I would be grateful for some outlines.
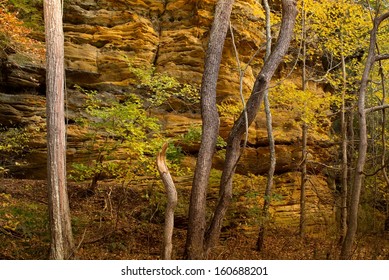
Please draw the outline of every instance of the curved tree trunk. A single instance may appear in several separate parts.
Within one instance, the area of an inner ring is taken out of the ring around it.
[[[224,43],[228,28],[233,2],[233,0],[219,0],[216,5],[214,20],[211,30],[205,61],[205,66],[202,80],[201,93],[202,132],[201,143],[196,165],[191,194],[189,210],[189,217],[187,237],[184,256],[185,259],[202,259],[205,257],[204,252],[204,235],[206,224],[205,216],[206,208],[206,197],[213,156],[219,131],[219,117],[216,104],[216,89],[223,49]]]
[[[282,22],[278,40],[274,50],[270,56],[265,62],[263,67],[257,77],[250,97],[247,103],[247,122],[249,126],[255,119],[265,92],[275,71],[287,52],[292,37],[295,20],[297,13],[296,3],[292,0],[283,0],[282,3],[283,10],[282,15]],[[223,219],[232,197],[232,181],[241,153],[240,145],[243,134],[246,132],[246,122],[245,115],[243,112],[234,124],[227,141],[226,158],[222,174],[220,186],[220,197],[210,226],[206,235],[206,248],[207,252],[216,245],[219,239]]]
[[[167,198],[168,200],[165,212],[165,224],[163,242],[163,249],[161,257],[165,260],[170,260],[172,256],[172,249],[173,247],[172,240],[174,225],[174,211],[177,204],[177,192],[174,183],[167,166],[166,161],[166,152],[168,147],[168,143],[165,143],[162,148],[161,152],[157,156],[156,164],[167,193]]]
[[[368,82],[369,82],[369,75],[375,61],[379,59],[376,55],[375,52],[377,38],[377,34],[379,26],[383,21],[389,17],[389,13],[384,14],[375,18],[373,27],[370,34],[370,45],[364,71],[362,76],[361,85],[359,90],[358,105],[359,135],[360,139],[359,144],[357,165],[355,171],[354,182],[351,194],[350,203],[348,227],[342,246],[340,257],[342,259],[352,259],[352,249],[357,229],[359,200],[364,177],[364,167],[366,159],[367,147],[367,136],[366,117],[365,100]]]

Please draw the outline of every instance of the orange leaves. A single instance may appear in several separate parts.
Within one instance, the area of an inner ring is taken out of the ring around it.
[[[0,39],[1,37],[0,45],[4,48],[10,49],[14,52],[22,53],[28,56],[36,59],[43,60],[45,53],[44,47],[42,43],[29,37],[31,30],[23,26],[23,22],[17,18],[17,14],[10,12],[4,7],[0,7]]]

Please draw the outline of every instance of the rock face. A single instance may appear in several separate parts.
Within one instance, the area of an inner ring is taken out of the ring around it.
[[[68,136],[68,163],[86,157],[83,145],[85,139],[85,131],[73,124],[84,105],[85,95],[73,89],[73,85],[99,90],[103,93],[115,94],[136,89],[136,79],[127,65],[147,65],[154,66],[157,72],[164,73],[175,77],[181,82],[200,85],[204,59],[210,27],[212,23],[215,0],[65,0],[64,21],[67,84]],[[6,126],[21,126],[35,133],[30,145],[35,148],[35,152],[26,157],[27,165],[20,168],[14,167],[12,176],[43,178],[46,172],[45,135],[45,100],[44,96],[45,82],[45,71],[42,65],[18,62],[15,56],[1,54],[0,124]],[[293,178],[292,183],[287,186],[295,191],[290,193],[287,205],[275,207],[282,217],[298,209],[298,198],[295,202],[297,180],[297,171],[301,160],[300,143],[301,128],[293,120],[299,118],[286,111],[279,110],[273,113],[277,156],[277,173],[282,178]],[[231,21],[233,33],[241,62],[244,66],[264,43],[264,12],[255,0],[236,0],[234,6]],[[260,113],[249,132],[249,142],[237,169],[239,174],[266,174],[268,167],[268,153],[264,114]],[[227,100],[234,104],[239,104],[239,80],[236,61],[230,33],[225,43],[218,88],[218,98],[219,104]],[[175,135],[187,132],[191,125],[201,123],[199,114],[185,111],[179,114],[175,112],[164,113],[161,118],[167,135]],[[309,140],[310,160],[322,162],[330,158],[328,128],[314,133]],[[258,56],[247,68],[243,83],[243,90],[245,97],[249,95],[256,75],[262,64],[263,51],[259,51]],[[308,197],[308,207],[313,212],[326,208],[325,215],[329,215],[330,199],[324,204],[313,191]],[[316,182],[314,189],[330,198],[330,190],[315,166],[311,166],[314,173],[311,177]],[[232,118],[223,117],[221,121],[220,135],[226,138],[233,122]],[[222,158],[215,157],[214,167],[220,169],[222,165]],[[189,153],[195,153],[197,146],[185,147]]]
[[[74,0],[67,3],[64,15],[66,39],[65,45],[68,71],[75,73],[69,76],[71,82],[84,86],[98,86],[102,87],[111,85],[128,86],[133,82],[132,75],[128,67],[129,58],[133,64],[154,65],[158,71],[174,76],[183,82],[198,84],[201,80],[203,65],[209,30],[212,23],[214,6],[216,1],[209,0],[203,1],[192,0],[170,1],[80,1]],[[263,42],[263,32],[264,14],[254,0],[236,1],[232,18],[232,23],[240,52],[242,62],[247,62]],[[219,95],[234,95],[238,88],[235,56],[230,40],[227,39],[219,85]],[[260,61],[248,69],[245,81],[246,90],[250,89],[254,78],[253,71],[258,69]]]

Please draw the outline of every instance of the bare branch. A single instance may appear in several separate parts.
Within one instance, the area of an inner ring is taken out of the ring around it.
[[[375,61],[379,61],[389,59],[389,54],[383,54],[381,55],[376,55],[375,60]]]
[[[366,113],[369,113],[381,110],[388,108],[389,108],[389,104],[383,104],[383,105],[371,107],[366,109],[365,110]]]
[[[383,14],[376,18],[375,21],[376,25],[379,26],[382,22],[383,21],[388,18],[389,18],[389,12],[387,12]]]

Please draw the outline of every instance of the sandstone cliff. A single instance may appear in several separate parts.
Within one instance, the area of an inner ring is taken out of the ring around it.
[[[65,0],[64,21],[67,84],[68,130],[68,163],[85,158],[85,132],[73,123],[82,112],[85,96],[73,88],[73,84],[98,90],[102,93],[118,95],[137,89],[134,77],[128,66],[128,57],[137,65],[154,65],[158,72],[174,76],[181,82],[196,84],[201,82],[204,57],[207,44],[209,30],[212,22],[215,0]],[[45,178],[45,128],[44,67],[39,63],[17,59],[17,54],[3,54],[1,55],[0,125],[25,127],[35,135],[29,144],[35,151],[27,155],[25,164],[12,167],[12,175],[20,177]],[[276,173],[280,176],[276,187],[283,192],[286,199],[275,203],[276,219],[289,221],[299,211],[298,200],[299,188],[298,169],[301,158],[300,145],[301,129],[293,120],[298,117],[286,111],[278,110],[274,113],[274,119],[277,159]],[[258,56],[248,68],[244,80],[244,95],[249,96],[255,76],[262,64],[264,37],[264,12],[255,0],[237,0],[233,8],[232,25],[241,61],[246,64],[253,54],[260,48]],[[241,174],[266,174],[268,167],[268,150],[264,115],[262,111],[249,131],[249,144],[242,157],[237,170]],[[333,197],[318,165],[311,165],[311,183],[308,189],[308,209],[315,218],[310,220],[311,223],[323,222],[332,212]],[[239,81],[232,41],[228,38],[225,45],[218,87],[218,99],[220,103],[226,100],[238,104]],[[190,111],[180,107],[177,111],[164,112],[160,117],[167,135],[175,135],[187,132],[192,123],[200,123],[200,116],[198,110]],[[330,159],[328,126],[312,134],[309,140],[309,154],[312,161],[325,162]],[[232,118],[222,117],[220,135],[226,137],[233,122]],[[222,159],[215,156],[214,168],[221,169]],[[195,155],[196,147],[185,147],[189,154]],[[192,167],[194,160],[189,157],[185,162]]]

